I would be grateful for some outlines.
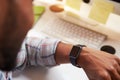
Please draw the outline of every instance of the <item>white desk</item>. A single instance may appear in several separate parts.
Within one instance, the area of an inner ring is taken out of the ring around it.
[[[88,79],[83,70],[72,66],[71,64],[66,64],[58,66],[52,68],[48,70],[48,74],[47,72],[45,79],[46,77],[46,80],[88,80]],[[43,77],[45,74],[42,73],[40,69],[36,69],[34,70],[33,68],[33,71],[23,72],[21,73],[23,74],[21,74],[16,77],[15,76],[13,80],[42,80],[41,77]],[[29,36],[34,36],[38,37],[41,36],[40,31],[39,33],[40,28],[37,24],[33,29],[28,35]]]
[[[88,80],[88,79],[83,70],[79,68],[77,68],[73,66],[70,64],[64,64],[62,65],[53,67],[53,68],[48,69],[48,71],[46,71],[46,70],[42,68],[43,69],[39,68],[29,69],[24,71],[17,74],[14,74],[14,79],[12,80]],[[33,30],[30,31],[28,35],[29,36],[33,36],[37,37],[41,36],[41,35],[42,34],[43,37],[44,34],[37,32],[37,31],[33,29]]]

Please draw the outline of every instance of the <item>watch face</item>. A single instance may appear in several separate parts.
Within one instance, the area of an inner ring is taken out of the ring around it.
[[[77,46],[73,46],[73,48],[71,52],[70,56],[75,57],[77,57],[79,53],[80,49],[81,48]]]

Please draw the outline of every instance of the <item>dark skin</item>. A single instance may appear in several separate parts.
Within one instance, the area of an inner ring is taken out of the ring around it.
[[[33,0],[0,0],[0,69],[4,71],[9,71],[13,69],[16,65],[16,60],[17,54],[20,49],[22,42],[26,35],[28,30],[32,27],[33,21],[32,1]],[[96,50],[86,47],[84,47],[81,52],[80,55],[77,60],[77,64],[81,66],[83,68],[87,75],[90,80],[120,80],[120,58],[117,57],[117,56],[101,51]],[[69,54],[73,46],[72,44],[68,44],[60,42],[61,43],[58,43],[55,54],[55,59],[57,64],[68,63],[70,63],[69,56]]]
[[[1,1],[0,4],[0,12],[3,12],[1,13],[0,14],[0,68],[1,70],[5,70],[9,71],[9,70],[13,69],[13,68],[15,65],[16,57],[19,50],[22,42],[25,37],[26,34],[28,30],[32,27],[33,21],[33,17],[32,4],[32,0],[0,0]]]

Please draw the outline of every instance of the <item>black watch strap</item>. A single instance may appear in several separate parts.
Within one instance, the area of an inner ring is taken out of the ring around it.
[[[79,67],[81,67],[77,65],[77,59],[79,56],[81,52],[83,47],[85,47],[85,45],[74,45],[71,50],[70,55],[69,53],[70,60],[72,64],[73,65]]]

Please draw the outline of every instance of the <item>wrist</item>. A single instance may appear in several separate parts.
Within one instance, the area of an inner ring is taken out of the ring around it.
[[[57,64],[70,63],[69,56],[69,54],[73,46],[74,45],[68,44],[66,44],[61,42],[59,43],[58,44],[56,50],[55,56],[55,60]]]
[[[78,59],[81,54],[83,47],[87,47],[84,45],[77,44],[79,45],[74,45],[72,48],[70,54],[69,52],[69,57],[71,64],[77,67],[81,67],[80,66],[77,62]]]
[[[85,67],[87,63],[86,62],[87,58],[88,59],[89,52],[89,48],[87,47],[83,47],[81,53],[78,58],[77,60],[77,64],[81,66],[80,67],[84,68],[84,65]]]

